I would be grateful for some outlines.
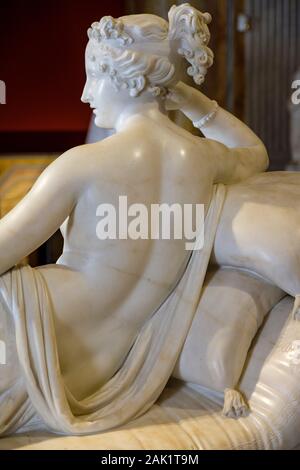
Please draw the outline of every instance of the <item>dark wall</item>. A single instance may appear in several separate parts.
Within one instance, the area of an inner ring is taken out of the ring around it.
[[[0,105],[0,134],[10,132],[11,135],[22,132],[37,133],[37,132],[84,133],[88,125],[90,114],[88,106],[80,102],[80,98],[85,79],[84,64],[84,51],[87,40],[87,29],[92,22],[105,15],[120,16],[123,12],[123,0],[63,0],[39,1],[3,0],[0,6],[0,80],[5,80],[7,92],[7,105]]]

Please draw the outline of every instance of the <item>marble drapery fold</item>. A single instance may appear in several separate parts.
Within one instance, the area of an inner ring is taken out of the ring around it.
[[[9,390],[10,402],[15,403],[16,409],[10,411],[10,419],[4,423],[5,416],[0,413],[0,432],[6,434],[12,431],[20,430],[26,421],[26,416],[30,417],[33,409],[53,432],[76,435],[100,432],[119,426],[139,416],[148,410],[159,397],[172,373],[175,364],[183,346],[197,308],[212,249],[217,228],[226,194],[226,187],[221,184],[214,186],[212,200],[205,219],[205,238],[203,250],[193,252],[188,265],[178,284],[165,301],[145,323],[119,371],[99,391],[79,402],[65,386],[61,372],[56,342],[52,308],[46,284],[39,271],[28,266],[16,267],[0,277],[0,290],[3,302],[14,320],[17,349],[22,379]],[[21,404],[14,399],[20,394],[24,399]],[[5,399],[5,394],[0,394],[0,411],[2,398]]]

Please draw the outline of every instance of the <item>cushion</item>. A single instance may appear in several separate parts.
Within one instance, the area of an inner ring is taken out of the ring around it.
[[[227,388],[231,389],[235,388],[241,375],[249,348],[253,339],[267,314],[285,294],[282,290],[266,281],[248,273],[230,268],[211,268],[207,273],[204,287],[195,316],[183,349],[173,373],[174,377],[188,382],[192,382],[217,391],[223,391]]]
[[[259,274],[280,287],[292,296],[300,295],[300,173],[294,172],[271,172],[256,175],[240,183],[228,187],[228,191],[216,237],[211,262],[220,265],[244,268]]]

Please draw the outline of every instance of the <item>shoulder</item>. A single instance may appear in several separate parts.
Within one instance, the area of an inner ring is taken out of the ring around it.
[[[72,148],[65,152],[54,160],[42,173],[36,182],[33,189],[36,191],[60,191],[76,194],[82,189],[86,181],[86,174],[84,161],[88,158],[89,152],[88,145],[84,145]]]
[[[117,144],[124,144],[127,136],[120,133],[116,133],[111,136],[99,141],[94,143],[86,144],[71,148],[62,154],[56,161],[61,165],[69,166],[85,163],[85,166],[88,167],[88,163],[95,156],[99,157],[104,156],[107,151],[115,149]],[[83,169],[81,167],[81,172]]]
[[[71,167],[75,165],[77,164],[75,163],[81,163],[84,159],[88,158],[89,155],[93,153],[95,145],[99,145],[99,143],[95,144],[86,144],[74,147],[66,151],[55,160],[54,163],[56,166],[60,166]]]
[[[55,159],[46,169],[44,173],[55,176],[59,179],[64,179],[66,183],[69,181],[80,178],[80,179],[84,178],[85,171],[88,166],[89,158],[96,152],[94,147],[96,144],[87,144],[74,147],[66,151]],[[98,142],[97,144],[99,148]]]
[[[115,135],[94,143],[81,145],[68,150],[58,157],[52,164],[50,169],[48,170],[59,175],[58,178],[64,178],[66,184],[75,185],[80,189],[91,181],[95,174],[95,169],[99,170],[105,167],[105,162],[109,161],[113,155],[120,153],[120,149],[126,148],[124,141],[120,140],[120,136],[116,134]]]

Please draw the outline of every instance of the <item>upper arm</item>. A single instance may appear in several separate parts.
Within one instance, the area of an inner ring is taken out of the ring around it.
[[[238,182],[260,172],[264,171],[268,168],[269,162],[267,151],[261,142],[256,145],[245,147],[240,147],[230,148],[219,142],[208,139],[204,139],[207,147],[208,157],[210,159],[215,177],[215,182],[221,182],[225,184],[234,183]]]
[[[50,237],[60,226],[73,209],[78,192],[81,188],[82,182],[82,178],[76,164],[76,148],[64,154],[47,167],[37,180],[31,189],[26,195],[5,217],[0,220],[0,274],[13,266],[26,256],[36,249]]]

